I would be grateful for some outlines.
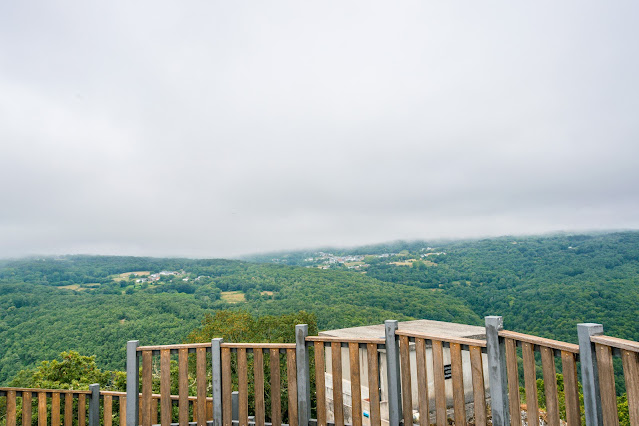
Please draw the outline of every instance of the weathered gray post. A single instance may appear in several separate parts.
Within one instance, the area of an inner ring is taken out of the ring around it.
[[[298,409],[298,425],[303,426],[307,426],[310,418],[310,386],[309,363],[308,351],[306,345],[306,338],[308,335],[308,324],[301,324],[295,326],[296,346],[296,363],[297,385]]]
[[[398,426],[402,417],[401,387],[400,378],[399,349],[399,345],[395,333],[398,328],[398,321],[394,320],[385,320],[385,342],[387,366],[388,398],[389,420],[389,425]]]
[[[585,418],[587,426],[597,426],[603,424],[603,420],[601,406],[598,371],[594,346],[591,342],[590,337],[594,335],[599,335],[603,334],[603,325],[592,323],[582,323],[577,325],[579,345],[584,403]]]
[[[238,421],[239,423],[239,392],[237,391],[233,391],[231,395],[232,407],[232,421]]]
[[[139,344],[139,340],[127,341],[127,368],[126,372],[127,376],[126,389],[127,394],[126,403],[126,426],[134,426],[138,425],[139,407],[139,361],[137,350]]]
[[[503,320],[501,316],[485,316],[485,322],[487,351],[488,371],[490,391],[493,426],[505,426],[510,425],[510,419],[508,395],[505,349],[505,344],[503,340],[499,338],[498,332],[503,329]]]
[[[214,338],[211,342],[212,377],[212,394],[213,426],[222,426],[222,390],[221,379],[222,381],[221,372],[221,344],[224,340],[221,338]]]
[[[100,403],[99,399],[100,395],[100,388],[99,384],[92,384],[88,386],[91,392],[89,404],[89,426],[100,426]]]

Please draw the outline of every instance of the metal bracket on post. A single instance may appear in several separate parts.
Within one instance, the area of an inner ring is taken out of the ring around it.
[[[485,316],[485,322],[487,351],[488,371],[493,425],[498,426],[505,426],[510,425],[510,417],[508,396],[507,377],[505,350],[505,344],[503,340],[499,338],[498,332],[503,329],[503,320],[501,316]]]
[[[139,359],[137,351],[139,344],[139,340],[127,341],[127,361],[126,372],[127,376],[126,389],[127,396],[126,401],[126,426],[138,426],[139,406]]]
[[[231,395],[232,409],[232,422],[239,422],[239,392],[237,391],[233,391]]]
[[[212,377],[212,410],[213,426],[222,426],[222,388],[221,365],[221,344],[224,340],[221,338],[214,338],[211,342]]]
[[[309,362],[308,351],[306,345],[306,338],[308,335],[308,324],[295,325],[296,347],[296,363],[297,385],[298,411],[298,426],[308,426],[310,417],[310,385]]]
[[[401,387],[400,379],[399,346],[395,332],[398,328],[398,320],[385,320],[385,342],[387,366],[388,398],[389,420],[389,425],[399,425],[402,418]]]
[[[100,388],[99,384],[92,384],[88,386],[90,391],[89,412],[89,426],[100,426],[100,404],[99,400],[100,394]]]
[[[592,323],[582,323],[577,325],[581,368],[584,403],[585,418],[587,426],[597,426],[603,424],[603,418],[602,414],[598,372],[596,357],[594,346],[591,342],[590,337],[594,335],[603,335],[603,325]]]

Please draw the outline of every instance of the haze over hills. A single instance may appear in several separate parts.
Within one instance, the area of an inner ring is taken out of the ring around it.
[[[123,370],[125,342],[137,338],[144,344],[182,343],[189,332],[199,325],[205,314],[224,309],[244,309],[255,315],[292,313],[303,310],[316,315],[319,329],[377,323],[387,319],[423,318],[481,325],[486,314],[502,314],[508,329],[575,342],[577,322],[601,322],[609,334],[639,341],[636,319],[639,314],[639,231],[626,231],[613,233],[490,238],[479,240],[436,242],[397,242],[340,250],[312,250],[253,256],[243,260],[174,259],[102,256],[63,256],[0,261],[0,338],[5,344],[0,347],[0,383],[12,378],[18,370],[71,349],[87,355],[95,354],[100,367]]]

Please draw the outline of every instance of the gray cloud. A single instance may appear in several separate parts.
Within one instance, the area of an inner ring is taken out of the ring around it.
[[[114,2],[106,4],[37,2],[0,4],[0,257],[37,253],[105,253],[201,256],[232,256],[244,253],[320,245],[350,245],[404,238],[460,237],[570,230],[639,227],[638,114],[639,95],[636,16],[639,8],[634,2],[537,2],[533,5],[496,2],[441,4],[408,1],[397,4],[367,1],[335,2]]]

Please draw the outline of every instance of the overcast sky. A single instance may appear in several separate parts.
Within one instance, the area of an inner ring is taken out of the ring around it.
[[[455,1],[153,1],[4,1],[0,3],[0,257],[76,253],[226,257],[265,251],[332,245],[354,245],[401,239],[447,238],[639,227],[639,3],[632,1]]]

